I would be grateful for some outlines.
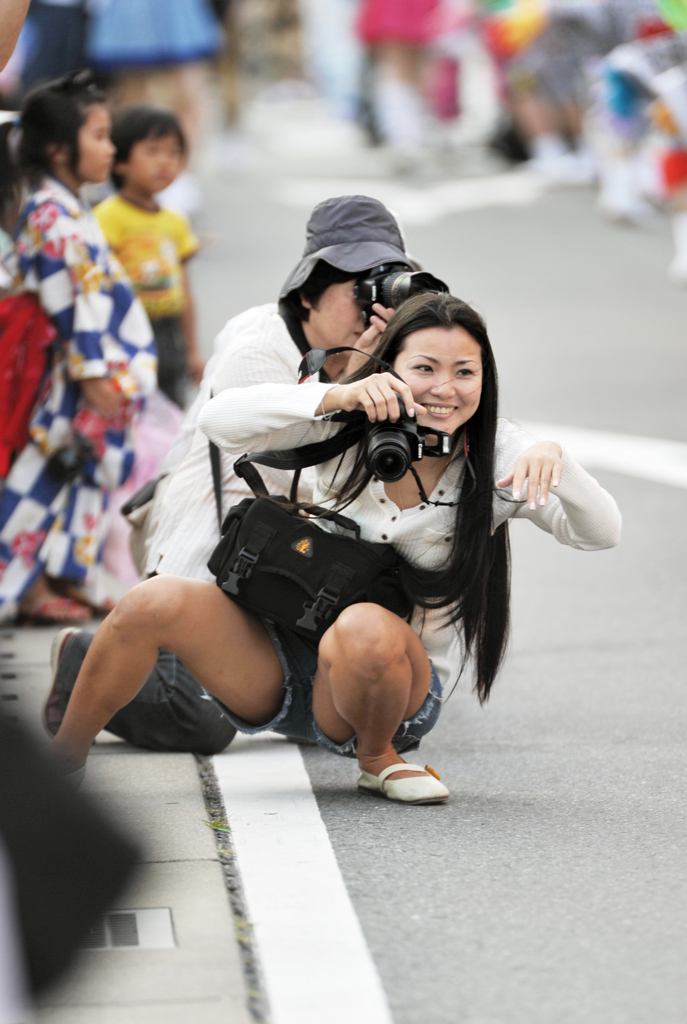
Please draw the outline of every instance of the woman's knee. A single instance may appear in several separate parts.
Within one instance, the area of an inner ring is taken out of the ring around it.
[[[331,665],[339,659],[348,667],[371,679],[381,677],[391,665],[396,665],[407,656],[406,624],[392,613],[378,605],[369,603],[359,603],[344,609],[322,640],[319,651]]]
[[[133,588],[119,600],[108,621],[113,630],[129,633],[136,632],[147,632],[152,637],[160,631],[179,621],[191,605],[190,603],[189,584],[193,582],[180,577],[168,576],[157,576],[142,582]]]

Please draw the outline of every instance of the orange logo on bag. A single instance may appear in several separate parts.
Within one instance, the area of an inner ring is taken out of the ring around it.
[[[313,545],[311,539],[307,537],[305,537],[293,543],[292,548],[300,554],[306,557],[312,557],[313,550]]]

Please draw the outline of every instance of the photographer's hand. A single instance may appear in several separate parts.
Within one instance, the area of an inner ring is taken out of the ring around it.
[[[374,353],[379,339],[387,324],[395,312],[394,308],[387,308],[377,302],[373,307],[374,313],[370,319],[370,324],[367,328],[358,338],[354,346],[361,354],[353,353],[331,357],[327,364],[327,370],[330,380],[335,381],[351,375],[360,369],[366,363],[366,354]]]
[[[389,372],[374,374],[359,381],[333,387],[326,394],[320,407],[324,414],[340,411],[364,411],[371,422],[388,420],[397,421],[401,415],[396,395],[401,395],[409,415],[426,413],[426,409],[416,401],[409,386]]]
[[[562,451],[560,445],[551,441],[542,441],[534,444],[520,456],[511,470],[506,476],[497,482],[496,486],[502,488],[512,484],[512,494],[516,502],[520,500],[524,483],[527,479],[527,502],[529,509],[535,510],[537,506],[537,492],[539,492],[539,505],[544,507],[548,498],[550,487],[557,487],[560,483],[562,471]]]

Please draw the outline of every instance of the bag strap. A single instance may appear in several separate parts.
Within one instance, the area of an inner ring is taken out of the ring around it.
[[[346,427],[334,436],[324,441],[308,444],[297,448],[244,454],[234,464],[234,471],[252,486],[248,478],[244,474],[245,463],[254,463],[271,468],[285,470],[296,470],[316,465],[328,461],[359,442],[365,431],[366,416],[363,412],[356,414],[348,414],[357,418],[349,420]]]
[[[341,454],[360,440],[365,430],[366,417],[364,413],[341,413],[333,415],[331,420],[347,422],[347,426],[334,437],[322,442],[317,442],[294,449],[242,455],[234,464],[235,474],[244,479],[256,496],[270,496],[268,491],[258,471],[249,463],[257,463],[267,467],[295,472],[290,491],[290,501],[295,504],[301,469],[322,463]],[[347,351],[365,355],[382,369],[401,379],[400,375],[387,363],[376,357],[349,346],[342,346],[331,349],[310,349],[305,353],[291,330],[288,317],[280,309],[280,314],[285,321],[294,341],[298,344],[303,356],[299,369],[299,384],[320,372],[329,356]],[[209,449],[218,522],[221,534],[222,518],[221,454],[218,447],[210,440]],[[351,520],[341,516],[346,523],[345,529],[354,529],[359,539],[359,527]],[[334,519],[334,514],[322,509],[324,518]]]
[[[221,456],[220,449],[212,441],[208,441],[209,454],[212,472],[214,492],[219,529],[221,534],[223,520],[222,511],[222,495],[221,472]]]

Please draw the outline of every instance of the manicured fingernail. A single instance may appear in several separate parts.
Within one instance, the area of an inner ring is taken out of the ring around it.
[[[514,490],[513,493],[513,497],[515,500],[519,500],[521,496],[521,494],[520,490]]]
[[[546,504],[546,497],[540,496],[539,503],[542,507],[543,506]]]
[[[531,501],[530,503],[529,501],[529,506],[530,510],[535,510],[536,508],[536,503],[535,501]]]
[[[409,416],[414,417],[415,415],[415,409],[413,408],[409,408],[408,411]]]
[[[553,481],[553,487],[558,487],[558,486],[560,482],[561,481],[557,480]]]

